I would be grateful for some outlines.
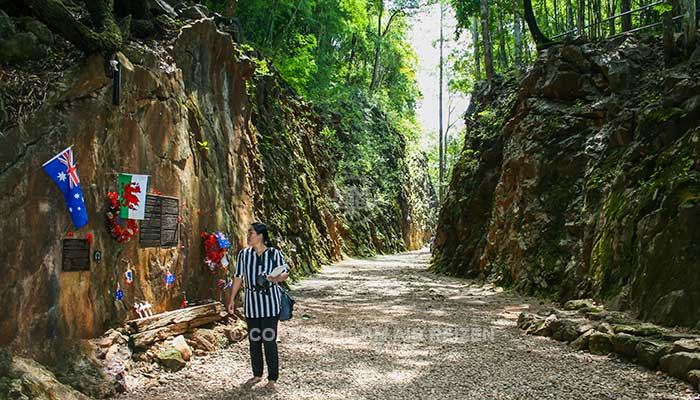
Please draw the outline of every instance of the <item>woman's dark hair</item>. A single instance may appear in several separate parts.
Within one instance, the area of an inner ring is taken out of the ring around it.
[[[262,234],[263,236],[264,244],[268,247],[272,247],[272,244],[269,238],[269,234],[266,225],[263,223],[258,221],[251,224],[252,228],[254,229],[257,234]]]

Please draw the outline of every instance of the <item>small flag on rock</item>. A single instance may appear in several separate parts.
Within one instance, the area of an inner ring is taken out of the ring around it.
[[[148,175],[141,175],[125,174],[121,173],[118,178],[118,188],[120,208],[120,217],[126,219],[144,219],[145,209],[145,201],[147,190]]]
[[[215,232],[214,234],[217,240],[220,249],[226,249],[231,247],[231,245],[228,239],[225,234],[226,233],[220,232]]]
[[[70,146],[50,160],[43,164],[42,169],[52,178],[64,195],[65,202],[75,228],[78,229],[87,224],[88,220],[85,204],[73,152]]]

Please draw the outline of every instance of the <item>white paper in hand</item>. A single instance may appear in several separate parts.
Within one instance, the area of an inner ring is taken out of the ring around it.
[[[275,268],[275,269],[268,275],[272,277],[276,277],[280,275],[284,272],[285,268],[285,266],[283,265]]]

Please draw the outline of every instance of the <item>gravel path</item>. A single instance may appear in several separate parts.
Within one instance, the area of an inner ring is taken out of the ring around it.
[[[427,271],[428,252],[419,251],[364,260],[349,259],[325,268],[323,272],[293,285],[292,291],[297,300],[294,319],[279,324],[280,378],[275,392],[265,389],[260,384],[247,391],[236,387],[251,376],[247,340],[207,356],[193,358],[191,366],[177,373],[162,374],[160,379],[118,398],[123,399],[205,399],[209,400],[251,398],[318,399],[594,399],[693,399],[693,394],[685,383],[620,360],[574,351],[565,344],[545,338],[523,335],[515,325],[519,312],[540,304],[536,300],[516,295],[491,286],[460,279],[436,275]]]

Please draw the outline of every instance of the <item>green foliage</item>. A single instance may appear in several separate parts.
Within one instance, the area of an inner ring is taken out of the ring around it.
[[[246,39],[270,58],[284,79],[299,93],[332,112],[336,104],[357,95],[370,96],[385,112],[400,115],[404,122],[398,121],[398,125],[410,125],[414,115],[414,105],[419,94],[415,81],[415,56],[408,43],[406,35],[408,28],[406,16],[418,7],[419,1],[406,1],[392,2],[391,8],[385,9],[382,2],[367,0],[250,0],[238,3],[237,15],[243,26]],[[379,49],[379,61],[377,65],[377,84],[370,92],[370,84],[373,77],[375,52]],[[397,13],[384,34],[392,11]],[[378,25],[381,12],[382,36],[378,35]]]
[[[672,5],[668,4],[660,4],[653,7],[653,10],[659,14],[660,15],[662,15],[666,13],[671,12],[673,8]]]

